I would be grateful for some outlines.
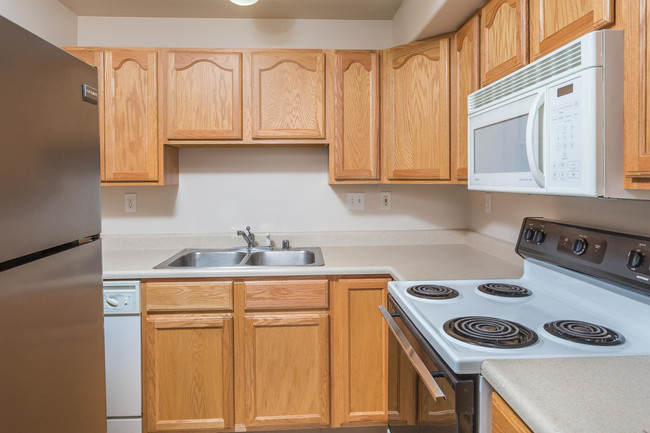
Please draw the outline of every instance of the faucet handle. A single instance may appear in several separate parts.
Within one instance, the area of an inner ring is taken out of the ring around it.
[[[266,241],[266,247],[270,248],[271,246],[271,242],[270,233],[266,232],[268,233],[265,233]]]
[[[282,243],[282,249],[285,250],[290,248],[289,241],[290,240],[283,240]]]

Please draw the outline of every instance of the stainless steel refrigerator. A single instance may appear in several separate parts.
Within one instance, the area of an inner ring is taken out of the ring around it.
[[[97,88],[97,71],[93,68],[0,16],[0,433],[100,433],[106,430],[100,229],[100,156],[97,107],[92,88]]]

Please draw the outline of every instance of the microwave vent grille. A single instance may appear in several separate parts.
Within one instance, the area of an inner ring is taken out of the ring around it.
[[[513,73],[489,86],[477,91],[469,96],[468,108],[470,112],[487,106],[498,100],[574,68],[580,66],[582,59],[582,55],[581,42],[579,41],[542,58],[525,68]]]

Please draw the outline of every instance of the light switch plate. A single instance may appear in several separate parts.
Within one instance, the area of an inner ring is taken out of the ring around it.
[[[390,210],[391,208],[391,192],[380,192],[380,209],[385,210]]]

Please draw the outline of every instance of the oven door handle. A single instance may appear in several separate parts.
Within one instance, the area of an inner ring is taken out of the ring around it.
[[[428,390],[435,400],[442,399],[446,401],[447,397],[436,382],[431,373],[408,340],[385,306],[381,305],[379,309],[393,334],[402,348],[405,354]]]

